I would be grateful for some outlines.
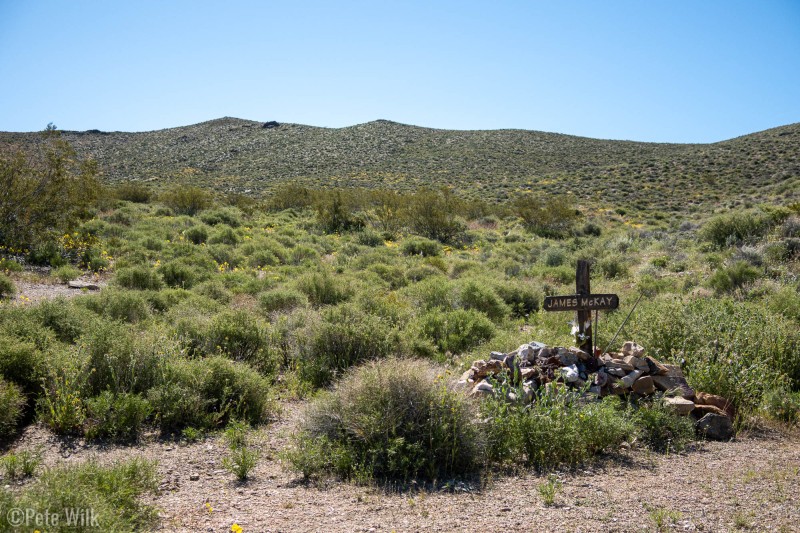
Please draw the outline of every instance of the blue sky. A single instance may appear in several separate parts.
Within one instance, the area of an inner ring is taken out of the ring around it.
[[[800,121],[800,0],[484,1],[236,1],[168,1],[0,0],[0,131],[36,131],[53,121],[60,129],[141,131],[186,125],[224,116],[340,127],[381,119],[437,128],[474,129],[522,128],[602,138],[670,142],[711,142]]]

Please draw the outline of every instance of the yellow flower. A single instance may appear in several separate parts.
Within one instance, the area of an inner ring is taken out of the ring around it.
[[[209,514],[213,513],[213,508],[210,503],[211,502],[207,502],[206,501],[205,506]]]
[[[241,526],[240,526],[236,523],[234,523],[231,527],[231,531],[234,533],[242,533],[243,530]]]

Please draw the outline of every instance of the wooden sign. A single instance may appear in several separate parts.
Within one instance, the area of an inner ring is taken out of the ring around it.
[[[545,298],[544,307],[545,311],[577,311],[577,318],[576,322],[578,333],[577,337],[582,341],[580,348],[587,353],[593,354],[592,324],[591,311],[616,309],[619,305],[619,297],[615,294],[591,294],[590,289],[589,262],[584,260],[577,262],[576,277],[576,294],[561,296],[549,296]]]
[[[551,296],[545,297],[544,304],[544,309],[548,311],[607,310],[617,309],[619,306],[619,297],[615,294],[594,294],[586,296],[577,294],[566,296]]]

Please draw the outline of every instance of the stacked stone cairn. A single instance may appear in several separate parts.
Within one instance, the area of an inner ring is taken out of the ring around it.
[[[494,384],[510,380],[515,387],[507,399],[528,404],[536,400],[536,391],[542,387],[550,388],[560,383],[591,396],[626,395],[635,398],[654,396],[662,397],[665,404],[679,415],[692,416],[699,434],[713,440],[729,440],[733,435],[734,404],[719,396],[693,390],[686,380],[679,366],[664,364],[645,354],[645,349],[629,340],[620,351],[593,356],[578,348],[550,347],[538,342],[525,343],[510,353],[492,352],[488,360],[478,360],[461,376],[458,385],[474,396],[488,396],[497,394]]]

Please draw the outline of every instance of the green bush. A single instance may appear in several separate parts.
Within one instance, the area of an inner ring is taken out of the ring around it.
[[[87,423],[86,437],[90,439],[107,439],[124,442],[137,440],[144,423],[150,414],[152,409],[148,401],[139,395],[127,393],[115,394],[108,390],[95,397],[86,401],[87,414],[86,425]]]
[[[65,373],[64,375],[58,374],[51,376],[45,384],[44,391],[37,404],[37,411],[41,422],[56,434],[76,434],[82,431],[85,418],[85,407],[81,398],[81,384],[74,373]]]
[[[91,397],[108,390],[115,394],[126,393],[144,393],[162,381],[170,352],[174,347],[156,331],[141,335],[136,335],[123,325],[115,323],[101,323],[83,340],[87,353],[84,371],[86,378],[86,385]]]
[[[14,493],[3,491],[4,496],[0,496],[0,511],[5,517],[10,508],[30,509],[42,516],[46,513],[51,513],[50,526],[40,528],[55,533],[62,533],[78,531],[90,531],[98,527],[104,531],[141,531],[154,529],[158,522],[157,509],[144,501],[157,493],[159,480],[155,464],[139,458],[102,466],[95,460],[45,470],[37,482],[26,485],[23,489]],[[74,524],[78,518],[72,513],[82,509],[88,513],[85,528]],[[96,526],[91,521],[92,517],[96,519]],[[90,509],[93,515],[88,515]]]
[[[334,305],[350,298],[352,292],[346,279],[341,277],[336,277],[327,271],[320,271],[306,274],[300,277],[296,282],[297,289],[307,296],[310,303],[315,306],[328,305]]]
[[[80,270],[71,265],[64,265],[52,271],[52,276],[59,280],[62,283],[67,283],[78,278],[81,274]]]
[[[0,300],[13,298],[16,293],[16,287],[14,283],[8,276],[1,272],[0,273]]]
[[[620,405],[617,398],[608,398],[603,401],[585,404],[578,399],[580,395],[563,388],[557,388],[551,391],[541,390],[533,404],[529,405],[507,401],[505,397],[506,389],[498,389],[499,394],[482,402],[481,411],[488,421],[485,431],[488,437],[488,450],[490,460],[501,463],[514,463],[521,460],[526,464],[540,468],[553,468],[560,464],[578,464],[604,450],[613,448],[636,435],[634,425]],[[525,395],[517,389],[517,397],[521,399]]]
[[[118,199],[136,203],[146,203],[150,201],[152,195],[149,187],[139,183],[127,182],[119,185],[114,189],[114,194]]]
[[[295,447],[286,454],[292,466],[306,477],[325,474],[361,481],[373,479],[424,480],[447,479],[472,473],[480,466],[483,447],[480,433],[473,423],[474,415],[469,402],[461,395],[446,388],[439,369],[419,360],[389,359],[369,363],[348,373],[332,392],[322,392],[306,410],[300,433],[295,439]]]
[[[442,247],[439,243],[433,240],[416,237],[405,240],[401,246],[401,250],[404,255],[413,256],[420,256],[425,257],[438,256],[441,252]]]
[[[458,287],[458,294],[457,299],[459,307],[466,309],[473,309],[482,312],[492,320],[496,322],[501,321],[509,315],[510,309],[487,280],[475,280],[469,279],[460,283]]]
[[[388,356],[396,352],[400,343],[398,334],[386,320],[365,313],[350,304],[329,309],[320,320],[314,321],[299,333],[298,350],[294,363],[301,379],[316,387],[326,386],[341,372],[349,367],[367,360]]]
[[[789,425],[796,425],[800,420],[800,392],[792,392],[783,388],[777,388],[768,391],[764,394],[761,407],[761,414],[770,419],[782,422]]]
[[[789,211],[783,208],[763,209],[740,211],[718,215],[712,218],[704,224],[699,233],[700,238],[711,243],[716,247],[721,248],[748,241],[764,236],[776,225],[789,217]]]
[[[203,212],[200,216],[200,219],[206,224],[213,226],[221,224],[225,224],[233,228],[236,228],[242,225],[241,211],[234,207],[229,207],[225,208],[217,209]]]
[[[22,416],[26,401],[23,391],[17,385],[6,380],[0,377],[0,440],[6,440],[16,432],[17,425]]]
[[[199,245],[206,242],[209,236],[208,231],[206,227],[201,225],[197,225],[189,228],[184,231],[184,237],[194,244]]]
[[[638,409],[635,413],[635,422],[639,430],[640,437],[648,446],[657,451],[672,453],[682,451],[695,437],[694,421],[690,417],[677,415],[673,410],[667,407],[659,400],[655,400],[649,403],[640,404]]]
[[[240,242],[240,238],[236,232],[232,227],[223,224],[217,227],[208,239],[209,244],[224,244],[230,246],[234,246]]]
[[[206,429],[223,427],[232,419],[239,419],[254,424],[265,422],[272,413],[273,408],[271,388],[267,379],[246,364],[235,362],[220,356],[212,356],[203,359],[193,360],[175,360],[171,362],[165,373],[161,384],[149,390],[147,395],[162,431],[167,432],[178,431],[186,427]]]
[[[195,186],[175,185],[161,196],[161,201],[176,214],[192,216],[209,207],[212,202],[212,197],[210,193],[205,190]]]
[[[98,295],[89,296],[82,298],[80,303],[90,310],[105,318],[127,322],[133,324],[147,319],[151,313],[147,300],[140,292],[120,289],[106,288]]]
[[[333,233],[362,228],[364,225],[363,220],[353,214],[353,208],[349,203],[341,191],[324,191],[319,194],[315,202],[314,206],[317,216],[317,222],[324,231],[328,233]]]
[[[172,261],[160,266],[159,271],[164,281],[168,286],[178,288],[189,289],[200,281],[205,277],[195,268],[186,264],[181,261]]]
[[[141,290],[160,290],[163,283],[161,278],[158,273],[149,267],[144,265],[140,265],[132,267],[120,269],[116,272],[115,279],[116,283],[123,288]]]
[[[544,289],[538,284],[531,281],[509,281],[498,282],[494,287],[496,292],[511,310],[512,314],[518,317],[526,317],[538,311],[541,307],[544,297]]]
[[[424,313],[414,321],[411,327],[421,339],[430,341],[440,353],[450,352],[456,354],[470,350],[479,344],[492,338],[495,333],[494,325],[484,313],[471,309],[457,309],[452,311],[435,310]]]
[[[709,287],[713,289],[718,293],[727,293],[732,291],[754,281],[760,277],[761,273],[757,268],[744,261],[739,260],[728,266],[716,271],[709,280]]]
[[[47,358],[36,346],[33,342],[23,340],[10,336],[1,335],[0,340],[0,376],[20,386],[25,394],[32,396],[38,395],[42,389],[41,380],[45,377]]]
[[[205,334],[206,353],[221,353],[234,360],[244,362],[266,374],[271,373],[275,368],[276,361],[272,357],[269,349],[267,329],[260,320],[243,311],[232,311],[220,313],[212,319]]]
[[[259,295],[259,304],[261,309],[266,313],[270,313],[289,310],[298,307],[302,307],[308,304],[308,299],[304,294],[292,289],[284,289],[280,288],[264,292]]]
[[[528,195],[519,197],[512,202],[514,210],[522,220],[527,229],[537,235],[549,238],[563,238],[568,236],[582,216],[576,205],[577,200],[571,195],[550,196],[546,197],[542,195]]]
[[[419,235],[448,244],[452,244],[462,238],[467,226],[458,216],[462,202],[452,194],[448,188],[437,191],[430,189],[420,189],[418,192],[408,197],[405,216],[408,226]]]
[[[41,461],[41,450],[36,451],[24,450],[17,453],[11,452],[7,454],[0,459],[0,464],[7,480],[18,480],[33,476]]]

